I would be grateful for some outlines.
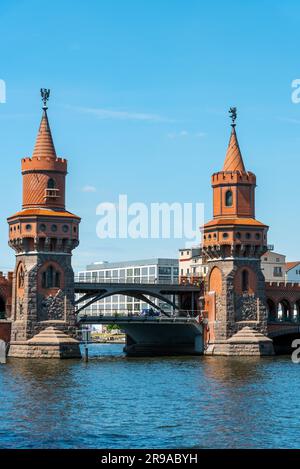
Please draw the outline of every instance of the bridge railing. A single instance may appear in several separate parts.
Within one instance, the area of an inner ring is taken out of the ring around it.
[[[141,284],[159,284],[178,285],[180,284],[178,280],[172,280],[156,279],[158,278],[153,279],[131,278],[133,279],[125,278],[100,278],[98,277],[84,278],[80,276],[75,276],[74,281],[78,283],[85,283],[89,284],[102,283],[112,284],[116,283],[125,284],[134,284],[132,283]]]
[[[184,280],[175,279],[171,280],[165,279],[156,279],[158,278],[153,279],[133,278],[101,278],[97,277],[85,278],[81,276],[75,276],[74,280],[75,283],[88,284],[129,284],[152,285],[164,285],[187,286],[200,286],[200,281],[196,281],[192,278],[189,280],[185,278]]]
[[[106,310],[104,311],[93,309],[91,311],[87,310],[83,310],[83,311],[77,314],[79,318],[87,317],[116,318],[114,319],[127,317],[133,318],[137,317],[142,318],[155,318],[155,317],[159,318],[169,317],[173,318],[180,317],[193,318],[198,317],[200,313],[193,310],[176,310],[174,313],[167,310],[167,314],[162,313],[159,315],[154,315],[142,314],[138,311],[119,310],[118,312],[108,311]]]

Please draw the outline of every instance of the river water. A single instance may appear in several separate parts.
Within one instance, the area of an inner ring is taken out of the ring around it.
[[[300,365],[293,364],[290,357],[259,358],[195,357],[159,358],[126,358],[122,352],[123,345],[91,345],[90,350],[91,360],[87,363],[79,360],[32,360],[10,359],[6,365],[0,365],[0,448],[273,448],[300,448]]]

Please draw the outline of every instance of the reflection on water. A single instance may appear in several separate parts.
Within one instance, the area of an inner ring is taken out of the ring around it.
[[[94,345],[90,349],[90,360],[87,364],[79,360],[32,360],[10,359],[8,364],[0,366],[0,448],[131,448],[229,447],[242,448],[269,447],[295,448],[300,446],[300,433],[299,418],[300,402],[298,394],[300,368],[287,357],[265,358],[196,357],[158,358],[126,358],[122,351],[123,345]]]

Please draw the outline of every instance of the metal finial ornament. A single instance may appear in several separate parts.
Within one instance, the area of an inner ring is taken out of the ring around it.
[[[231,125],[233,126],[231,127],[235,127],[235,121],[237,117],[237,108],[235,107],[230,107],[229,111],[230,117],[232,121]]]
[[[50,93],[50,89],[42,88],[40,90],[43,103],[43,109],[46,110],[48,109],[47,105],[47,101],[49,100]]]

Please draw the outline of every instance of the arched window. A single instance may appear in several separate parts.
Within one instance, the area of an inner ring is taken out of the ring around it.
[[[60,288],[61,278],[60,272],[55,269],[51,264],[42,274],[42,287],[45,288]]]
[[[51,179],[48,179],[47,186],[48,189],[55,189],[56,185],[55,180],[53,178],[49,178]]]
[[[249,288],[249,274],[248,270],[243,270],[242,273],[242,291],[244,292],[248,292]]]
[[[232,206],[233,202],[233,195],[231,190],[227,190],[229,191],[226,191],[225,198],[225,205],[228,207]]]
[[[24,288],[24,270],[22,265],[21,264],[18,272],[18,288]]]

